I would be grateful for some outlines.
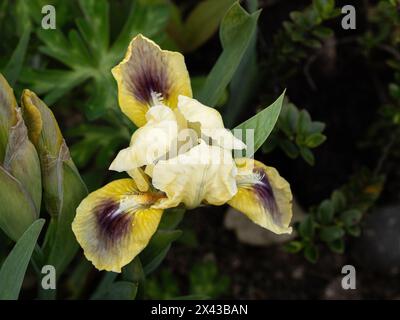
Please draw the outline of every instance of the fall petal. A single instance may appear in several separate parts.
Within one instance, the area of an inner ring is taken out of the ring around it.
[[[238,174],[236,178],[238,189],[237,194],[227,203],[234,208],[242,212],[255,223],[277,234],[287,233],[291,233],[292,229],[289,225],[292,217],[292,195],[289,183],[279,175],[278,171],[274,168],[266,166],[260,162],[251,159],[241,158],[236,161],[238,169]]]
[[[120,179],[112,182],[90,194],[83,200],[77,209],[77,213],[72,225],[72,229],[88,260],[92,262],[97,269],[118,272],[145,248],[158,226],[163,211],[158,209],[152,209],[151,205],[158,201],[162,195],[154,193],[143,193],[139,191],[132,179]]]

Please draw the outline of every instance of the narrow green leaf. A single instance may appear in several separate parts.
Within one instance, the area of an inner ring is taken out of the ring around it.
[[[179,238],[182,233],[182,230],[158,230],[151,240],[149,244],[144,251],[140,254],[140,258],[142,262],[143,268],[146,275],[150,273],[155,270],[165,257],[170,247],[171,243]]]
[[[104,295],[105,292],[107,292],[108,288],[112,285],[118,276],[118,273],[110,272],[105,272],[105,273],[101,280],[99,284],[90,298],[91,300],[95,300],[100,299],[102,295]]]
[[[117,281],[113,283],[103,292],[100,292],[95,298],[95,300],[134,300],[136,296],[138,287],[138,285],[139,284],[126,281]]]
[[[243,56],[247,49],[255,32],[260,11],[249,15],[240,5],[237,1],[228,11],[224,17],[220,27],[220,35],[223,51],[207,78],[206,82],[198,98],[203,103],[210,106],[214,106],[218,101],[231,80],[241,61]]]
[[[186,210],[182,207],[178,207],[176,208],[172,208],[165,211],[161,220],[159,228],[162,229],[172,230],[176,228],[182,220],[184,216]]]
[[[188,17],[182,30],[185,36],[185,51],[193,51],[207,41],[216,31],[220,22],[227,10],[236,0],[206,0],[199,3],[193,10]]]
[[[57,276],[61,275],[73,258],[79,247],[71,227],[72,222],[75,216],[76,209],[81,201],[87,194],[87,189],[81,178],[77,172],[75,167],[71,167],[69,163],[63,163],[60,174],[61,176],[60,183],[62,183],[62,190],[60,195],[59,195],[62,200],[62,206],[58,217],[57,218],[57,230],[51,246],[50,253],[48,259],[48,263],[54,265],[57,270]]]
[[[229,90],[229,99],[224,111],[223,117],[225,126],[229,128],[232,127],[240,113],[243,109],[245,105],[251,98],[254,92],[254,88],[257,84],[258,65],[257,64],[257,31],[254,32],[250,43],[234,75],[230,83]]]
[[[27,28],[22,35],[15,50],[14,51],[3,72],[5,77],[8,81],[11,87],[13,86],[19,77],[24,61],[29,41],[30,37],[30,30],[31,29]]]
[[[109,55],[112,60],[112,65],[115,65],[118,60],[122,59],[129,43],[133,37],[139,33],[141,33],[147,37],[154,39],[157,36],[164,30],[169,18],[172,5],[163,1],[150,1],[138,0],[136,1],[131,1],[132,5],[124,26],[113,45]]]
[[[25,232],[18,241],[11,252],[6,259],[1,268],[0,273],[0,300],[14,300],[18,299],[19,294],[25,274],[27,268],[33,251],[40,233],[45,222],[45,219],[39,219],[32,224]]]
[[[272,104],[268,107],[251,118],[242,123],[235,128],[242,130],[243,140],[246,144],[246,129],[254,129],[254,146],[253,153],[254,153],[261,147],[268,137],[272,131],[278,119],[281,109],[284,97],[285,92],[283,92],[279,98]],[[254,154],[251,153],[246,153],[246,157],[250,157]]]
[[[80,7],[83,12],[86,24],[84,24],[88,27],[84,27],[81,31],[90,47],[94,51],[100,50],[104,52],[108,49],[109,39],[109,5],[108,1],[104,0],[81,0],[78,2]],[[77,22],[79,27],[79,20],[78,22]]]
[[[137,257],[122,269],[122,280],[137,284],[137,291],[136,293],[139,298],[143,298],[144,297],[144,293],[145,275],[140,259],[141,258]]]

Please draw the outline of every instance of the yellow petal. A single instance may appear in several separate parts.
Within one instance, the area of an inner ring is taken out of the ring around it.
[[[212,142],[221,147],[228,149],[238,149],[238,150],[246,148],[246,146],[241,140],[236,138],[230,131],[224,127],[222,116],[216,109],[206,106],[194,99],[181,95],[178,102],[178,108],[180,112],[188,122],[194,124],[198,123],[200,126],[201,134],[212,139]]]
[[[292,229],[289,225],[292,217],[292,195],[289,183],[281,177],[275,168],[269,167],[255,160],[251,159],[242,158],[236,160],[238,171],[236,178],[238,187],[238,193],[227,203],[234,208],[242,212],[255,223],[277,234],[287,233],[291,233]]]
[[[176,148],[178,128],[174,113],[172,110],[164,106],[159,105],[153,107],[148,111],[146,116],[149,121],[142,127],[136,130],[131,139],[130,146],[120,151],[108,169],[120,172],[125,171],[130,171],[143,166],[154,163],[158,159],[165,157],[168,152]]]
[[[192,93],[189,75],[185,65],[184,58],[180,53],[163,50],[155,43],[141,35],[137,35],[131,42],[129,46],[125,57],[121,63],[112,69],[112,73],[118,84],[118,93],[119,103],[122,110],[138,127],[143,126],[146,122],[145,114],[150,106],[157,104],[161,101],[173,109],[177,106],[178,98],[180,94],[192,97]]]
[[[162,210],[150,208],[155,203],[163,196],[157,193],[140,193],[132,179],[120,179],[112,182],[90,194],[83,200],[77,209],[76,216],[72,224],[72,229],[88,260],[92,262],[97,269],[118,272],[145,248],[158,227],[162,214]]]
[[[193,208],[198,206],[202,203],[206,203],[214,205],[222,205],[232,198],[237,191],[235,180],[236,167],[232,158],[231,152],[219,147],[206,145],[203,141],[186,153],[179,155],[173,159],[159,161],[154,167],[152,171],[152,182],[155,187],[167,194],[168,199],[161,200],[157,207],[163,208],[174,207],[181,203],[185,204],[187,208]]]

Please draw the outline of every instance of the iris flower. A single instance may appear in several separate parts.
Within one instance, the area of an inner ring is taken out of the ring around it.
[[[111,70],[118,85],[118,97],[121,110],[138,128],[133,134],[129,146],[120,151],[110,166],[110,170],[126,173],[131,177],[114,181],[88,195],[79,205],[72,227],[76,237],[86,256],[97,269],[118,272],[145,248],[155,232],[166,209],[182,205],[189,209],[205,205],[220,205],[227,204],[242,212],[255,223],[277,234],[289,233],[293,230],[289,226],[292,215],[292,196],[288,182],[280,176],[276,169],[249,158],[233,158],[232,151],[245,149],[246,145],[226,128],[218,111],[193,99],[189,75],[181,53],[162,50],[157,44],[139,34],[131,42],[123,61]]]

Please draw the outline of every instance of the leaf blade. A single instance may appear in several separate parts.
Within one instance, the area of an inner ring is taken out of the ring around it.
[[[44,219],[37,220],[29,227],[18,241],[9,255],[6,259],[0,271],[0,300],[14,300],[18,299],[19,293],[24,277],[27,268],[36,243],[45,221]]]
[[[30,29],[26,28],[20,40],[4,70],[4,75],[7,79],[10,85],[13,86],[19,77],[25,57],[30,38]]]
[[[207,78],[206,82],[199,96],[199,100],[203,103],[210,106],[214,106],[218,101],[231,80],[241,61],[251,41],[253,35],[256,29],[258,18],[261,10],[249,15],[237,1],[226,13],[221,23],[220,32],[221,43],[223,47],[223,51]]]
[[[239,129],[243,132],[247,129],[254,129],[254,148],[252,153],[247,153],[246,156],[250,157],[261,147],[268,137],[272,131],[278,119],[282,106],[284,98],[285,92],[283,92],[274,103],[269,106],[251,118],[238,125],[235,129]]]

